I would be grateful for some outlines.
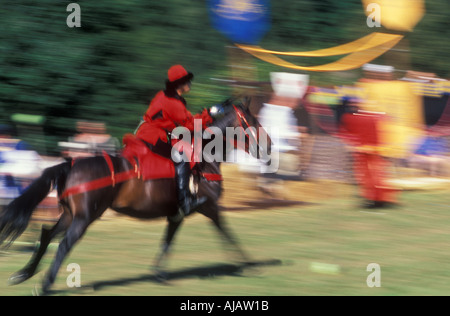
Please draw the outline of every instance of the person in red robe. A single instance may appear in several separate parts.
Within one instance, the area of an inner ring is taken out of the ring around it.
[[[380,123],[384,118],[382,113],[379,113],[360,110],[356,102],[353,99],[346,107],[345,113],[340,117],[341,130],[347,143],[351,145],[353,150],[354,164],[354,168],[356,179],[361,189],[361,196],[366,199],[365,207],[372,208],[383,207],[397,203],[397,191],[386,183],[386,171],[390,163],[383,158],[378,149],[382,144],[380,138]]]
[[[194,116],[188,111],[186,101],[181,95],[189,92],[191,88],[191,82],[194,76],[181,65],[174,65],[168,71],[168,78],[166,81],[166,89],[158,92],[151,102],[144,116],[144,121],[138,128],[135,136],[148,143],[154,152],[167,158],[171,158],[172,148],[176,141],[171,140],[171,132],[177,127],[182,126],[194,132],[194,119],[202,119],[202,127],[206,128],[213,120],[209,113],[206,109],[201,113]],[[191,143],[185,143],[184,145],[176,147],[184,158],[179,162],[174,162],[175,168],[178,193],[179,206],[186,215],[200,206],[206,201],[206,198],[198,198],[190,193],[189,186],[189,181],[191,173],[191,167],[190,163],[191,159]]]

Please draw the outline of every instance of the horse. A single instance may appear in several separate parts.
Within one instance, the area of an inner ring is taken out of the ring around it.
[[[130,161],[119,154],[115,156],[106,155],[83,158],[75,161],[67,161],[47,169],[18,197],[9,204],[0,215],[0,245],[9,245],[24,232],[31,218],[33,211],[52,189],[56,187],[61,215],[56,224],[51,228],[42,227],[39,246],[35,250],[30,260],[25,267],[12,275],[9,279],[9,285],[20,284],[33,276],[51,241],[59,234],[64,234],[60,242],[54,259],[42,282],[42,292],[48,293],[66,256],[85,233],[88,227],[108,209],[140,219],[151,219],[167,217],[167,225],[160,252],[153,266],[158,276],[164,276],[163,263],[169,252],[174,237],[184,218],[180,213],[177,203],[176,185],[174,178],[148,180],[144,181],[136,176],[136,171]],[[222,182],[220,170],[221,161],[208,162],[204,160],[196,166],[200,174],[217,175],[212,180],[197,176],[198,197],[206,196],[208,200],[196,211],[211,220],[228,243],[232,245],[241,258],[243,262],[250,262],[248,255],[243,251],[233,236],[223,223],[218,202],[222,191]],[[227,127],[236,128],[243,127],[253,132],[245,132],[245,151],[255,157],[260,157],[259,151],[251,150],[251,145],[258,147],[261,134],[265,132],[254,115],[249,110],[249,99],[242,103],[234,104],[230,99],[222,104],[223,113],[221,118],[217,118],[210,126],[220,130],[225,135]],[[96,187],[92,185],[108,179],[105,185]],[[270,148],[270,137],[265,133],[267,144]],[[238,147],[238,142],[232,141],[234,148]]]

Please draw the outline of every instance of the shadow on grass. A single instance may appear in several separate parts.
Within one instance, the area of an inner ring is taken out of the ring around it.
[[[122,278],[110,280],[98,281],[83,285],[79,290],[98,291],[108,287],[125,286],[146,282],[152,282],[166,285],[170,285],[170,282],[180,280],[192,278],[211,279],[227,276],[245,277],[244,272],[248,271],[258,273],[257,269],[262,267],[282,265],[282,261],[277,259],[271,259],[267,260],[256,261],[240,264],[216,264],[167,272],[162,279],[160,275],[153,273],[143,274],[128,278]],[[54,292],[51,294],[64,294]]]
[[[307,206],[315,204],[313,203],[305,202],[301,201],[297,201],[277,199],[264,199],[256,201],[251,201],[243,202],[241,206],[233,207],[225,207],[221,206],[221,211],[249,211],[265,209],[278,208],[286,207],[301,206]]]

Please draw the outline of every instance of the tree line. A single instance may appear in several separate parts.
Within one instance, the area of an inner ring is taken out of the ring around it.
[[[67,5],[74,1],[34,0],[3,0],[0,15],[2,30],[0,34],[0,124],[11,124],[11,116],[15,113],[40,115],[46,118],[43,127],[45,153],[58,154],[57,142],[75,134],[75,123],[79,120],[97,120],[107,123],[109,133],[120,139],[124,133],[133,131],[156,92],[164,87],[167,68],[179,62],[195,74],[193,90],[187,98],[190,110],[195,112],[221,101],[232,93],[232,88],[210,78],[230,78],[230,53],[227,47],[233,44],[222,34],[211,27],[208,11],[208,1],[191,1],[175,0],[159,1],[137,0],[94,1],[80,0],[76,2],[81,9],[81,27],[67,27]],[[271,28],[260,43],[263,47],[281,50],[311,50],[346,43],[378,30],[368,28],[361,0],[295,0],[271,1]],[[416,70],[434,72],[444,78],[450,75],[448,31],[450,27],[446,14],[449,6],[447,0],[428,0],[426,4],[427,14],[412,33],[407,35],[411,68]],[[310,74],[313,83],[337,84],[346,74]],[[257,68],[256,80],[268,80],[269,71],[287,71],[258,61],[253,61]],[[305,59],[299,62],[313,63],[318,61]],[[33,135],[29,135],[29,142],[33,145]]]

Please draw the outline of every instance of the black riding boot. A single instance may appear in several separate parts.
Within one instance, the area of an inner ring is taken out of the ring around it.
[[[179,163],[175,163],[176,179],[177,185],[179,206],[184,213],[184,215],[189,215],[193,211],[199,207],[206,202],[207,198],[206,197],[198,198],[191,195],[189,188],[189,183],[191,172],[189,162],[183,161]]]

